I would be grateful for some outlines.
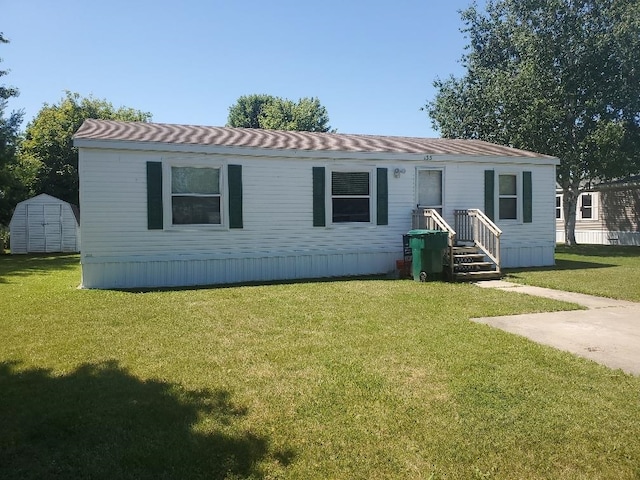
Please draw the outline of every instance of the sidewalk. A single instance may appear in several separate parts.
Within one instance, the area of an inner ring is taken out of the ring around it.
[[[477,282],[476,285],[482,288],[494,288],[564,301],[584,306],[588,310],[581,310],[495,317],[476,318],[471,320],[479,323],[483,323],[506,331],[524,336],[534,341],[576,354],[615,369],[621,369],[628,373],[640,375],[640,303],[611,299],[518,284],[498,280]]]

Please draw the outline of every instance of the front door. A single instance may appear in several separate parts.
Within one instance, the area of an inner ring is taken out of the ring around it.
[[[418,169],[417,182],[417,206],[420,208],[430,208],[435,209],[441,216],[443,209],[443,170],[439,169]]]

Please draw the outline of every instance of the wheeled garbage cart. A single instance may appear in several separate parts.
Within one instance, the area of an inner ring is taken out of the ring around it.
[[[448,232],[437,230],[412,230],[408,232],[409,242],[412,252],[412,276],[415,281],[425,281],[429,278],[433,277],[437,274],[441,274],[443,270],[443,254],[448,245]]]

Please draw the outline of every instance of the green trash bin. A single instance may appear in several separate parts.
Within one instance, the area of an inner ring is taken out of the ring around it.
[[[437,230],[412,230],[407,233],[409,238],[409,242],[412,252],[412,276],[415,281],[424,281],[431,276],[442,273],[443,269],[443,250],[447,248],[448,244],[448,232]]]

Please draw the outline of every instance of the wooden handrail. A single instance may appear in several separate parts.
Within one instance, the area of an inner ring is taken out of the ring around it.
[[[443,218],[435,209],[424,208],[420,208],[413,211],[414,220],[413,225],[414,229],[424,228],[428,229],[447,231],[450,239],[456,236],[456,232]],[[420,221],[423,217],[425,220],[424,227]]]
[[[469,216],[477,216],[491,231],[494,235],[499,236],[503,233],[497,226],[485,213],[478,209],[468,209]]]
[[[465,210],[455,210],[454,213],[456,230],[458,233],[458,240],[472,242],[478,247],[500,268],[500,237],[502,232],[480,209],[469,209]]]

